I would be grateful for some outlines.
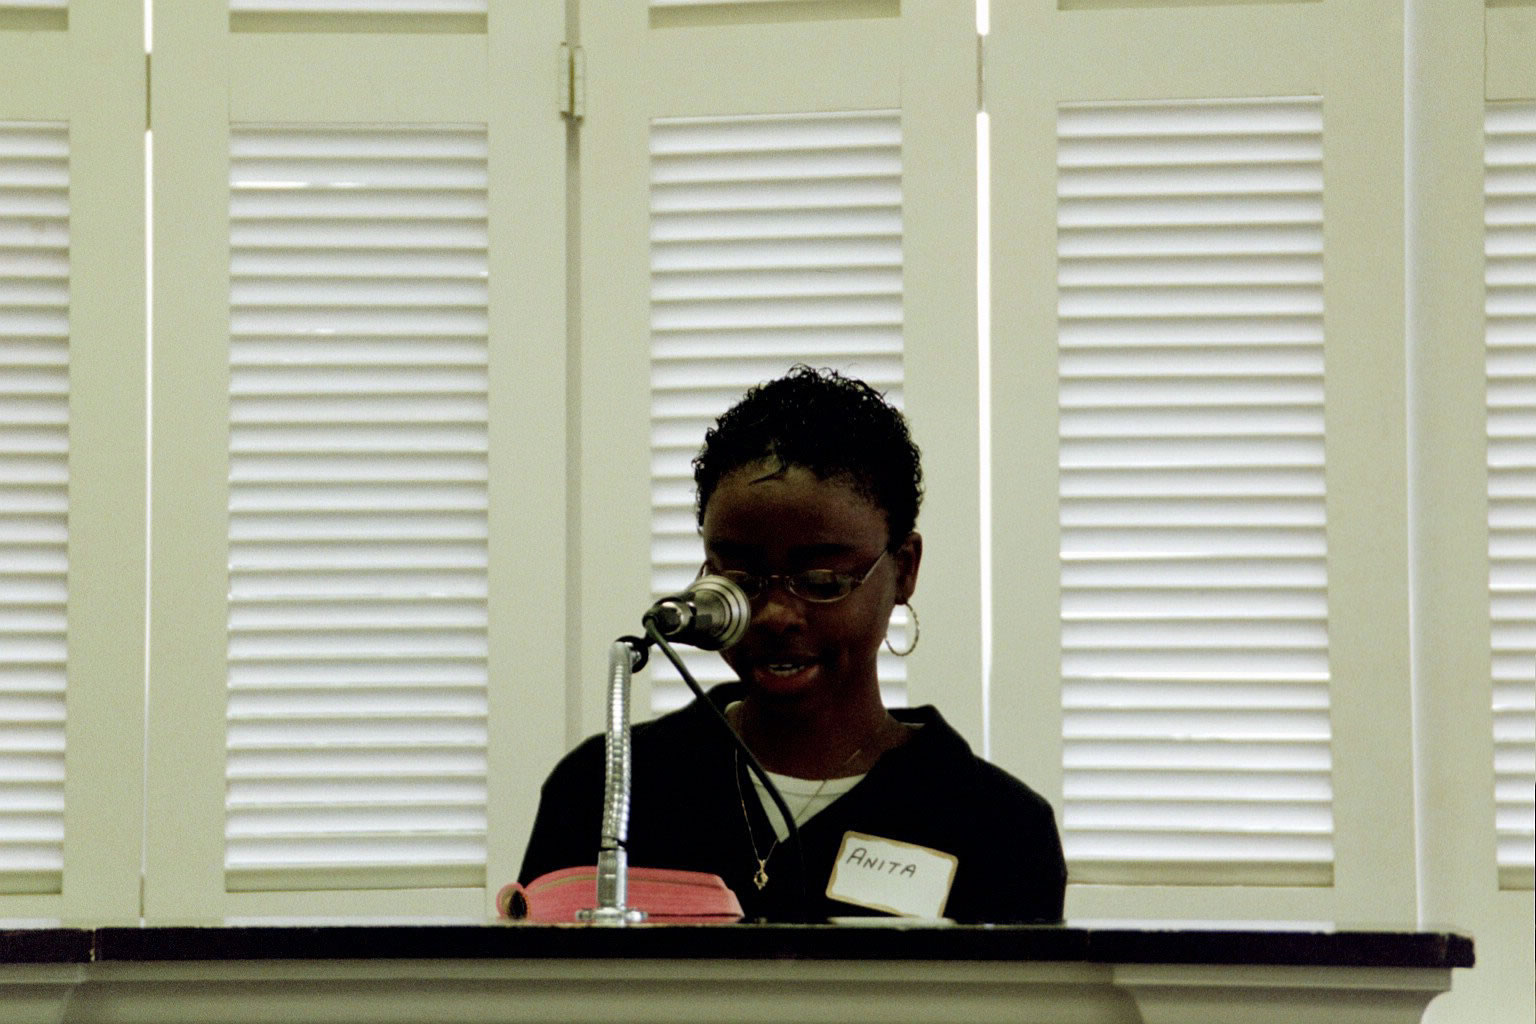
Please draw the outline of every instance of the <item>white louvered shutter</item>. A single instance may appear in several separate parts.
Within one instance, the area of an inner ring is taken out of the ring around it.
[[[1076,881],[1330,883],[1332,844],[1324,474],[1321,102],[1302,99],[1063,104],[1058,121],[1061,566],[1065,848]]]
[[[1531,888],[1536,854],[1536,640],[1536,103],[1489,105],[1486,122],[1486,278],[1490,580],[1494,716],[1497,857],[1502,887]]]
[[[483,129],[247,129],[232,132],[229,716],[226,869],[229,889],[378,888],[482,885],[485,871],[487,462],[486,142]]]
[[[0,124],[0,893],[58,893],[62,884],[64,824],[69,358],[69,150],[67,129],[59,124]]]
[[[704,555],[697,531],[691,463],[713,421],[750,387],[781,375],[797,363],[829,367],[863,379],[900,407],[902,398],[902,223],[901,126],[898,112],[870,112],[655,120],[651,133],[652,591],[656,597],[681,591],[698,573]],[[652,704],[657,712],[680,706],[692,697],[673,669],[656,659]],[[904,663],[882,650],[878,671],[887,704],[904,705]],[[704,686],[733,677],[717,655],[689,651],[684,655],[691,672]],[[892,621],[893,644],[904,645],[905,609],[898,607]]]

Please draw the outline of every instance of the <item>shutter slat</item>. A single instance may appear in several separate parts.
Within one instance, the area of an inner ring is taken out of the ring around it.
[[[425,772],[436,778],[484,778],[485,766],[478,745],[464,743],[424,742],[408,748],[364,743],[316,750],[300,745],[269,744],[262,747],[251,747],[230,767],[231,786],[242,780],[250,780],[305,784],[307,780],[335,781],[340,784],[355,780],[368,780],[394,785],[397,779],[408,784]]]
[[[486,147],[483,131],[461,129],[251,129],[231,134],[230,575],[226,881],[231,890],[479,885],[484,881],[485,818],[487,410]],[[247,4],[243,11],[443,12],[463,6],[383,4]]]
[[[1097,881],[1248,881],[1257,884],[1316,884],[1332,877],[1324,489],[1321,103],[1302,99],[1063,105],[1058,114],[1059,331],[1064,791],[1063,835],[1074,878]],[[1230,878],[1232,864],[1263,864],[1262,870]]]
[[[282,13],[407,14],[486,13],[488,0],[228,0],[231,13]]]

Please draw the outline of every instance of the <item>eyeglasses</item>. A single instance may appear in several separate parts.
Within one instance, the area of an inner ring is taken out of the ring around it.
[[[884,550],[862,575],[843,573],[827,569],[812,569],[794,573],[760,575],[738,570],[712,570],[707,561],[701,569],[701,574],[710,573],[724,577],[739,586],[749,600],[755,600],[774,584],[781,584],[792,596],[813,603],[832,603],[842,600],[867,581],[889,552]]]

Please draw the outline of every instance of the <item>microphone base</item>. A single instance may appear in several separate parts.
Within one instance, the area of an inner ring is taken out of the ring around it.
[[[581,923],[598,926],[619,927],[642,923],[646,920],[646,912],[635,908],[599,907],[577,911],[576,920]]]

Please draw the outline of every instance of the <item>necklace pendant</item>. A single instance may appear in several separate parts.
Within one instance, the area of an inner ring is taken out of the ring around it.
[[[765,888],[768,882],[768,877],[764,864],[760,862],[759,867],[754,875],[753,880],[756,886],[760,891]]]

